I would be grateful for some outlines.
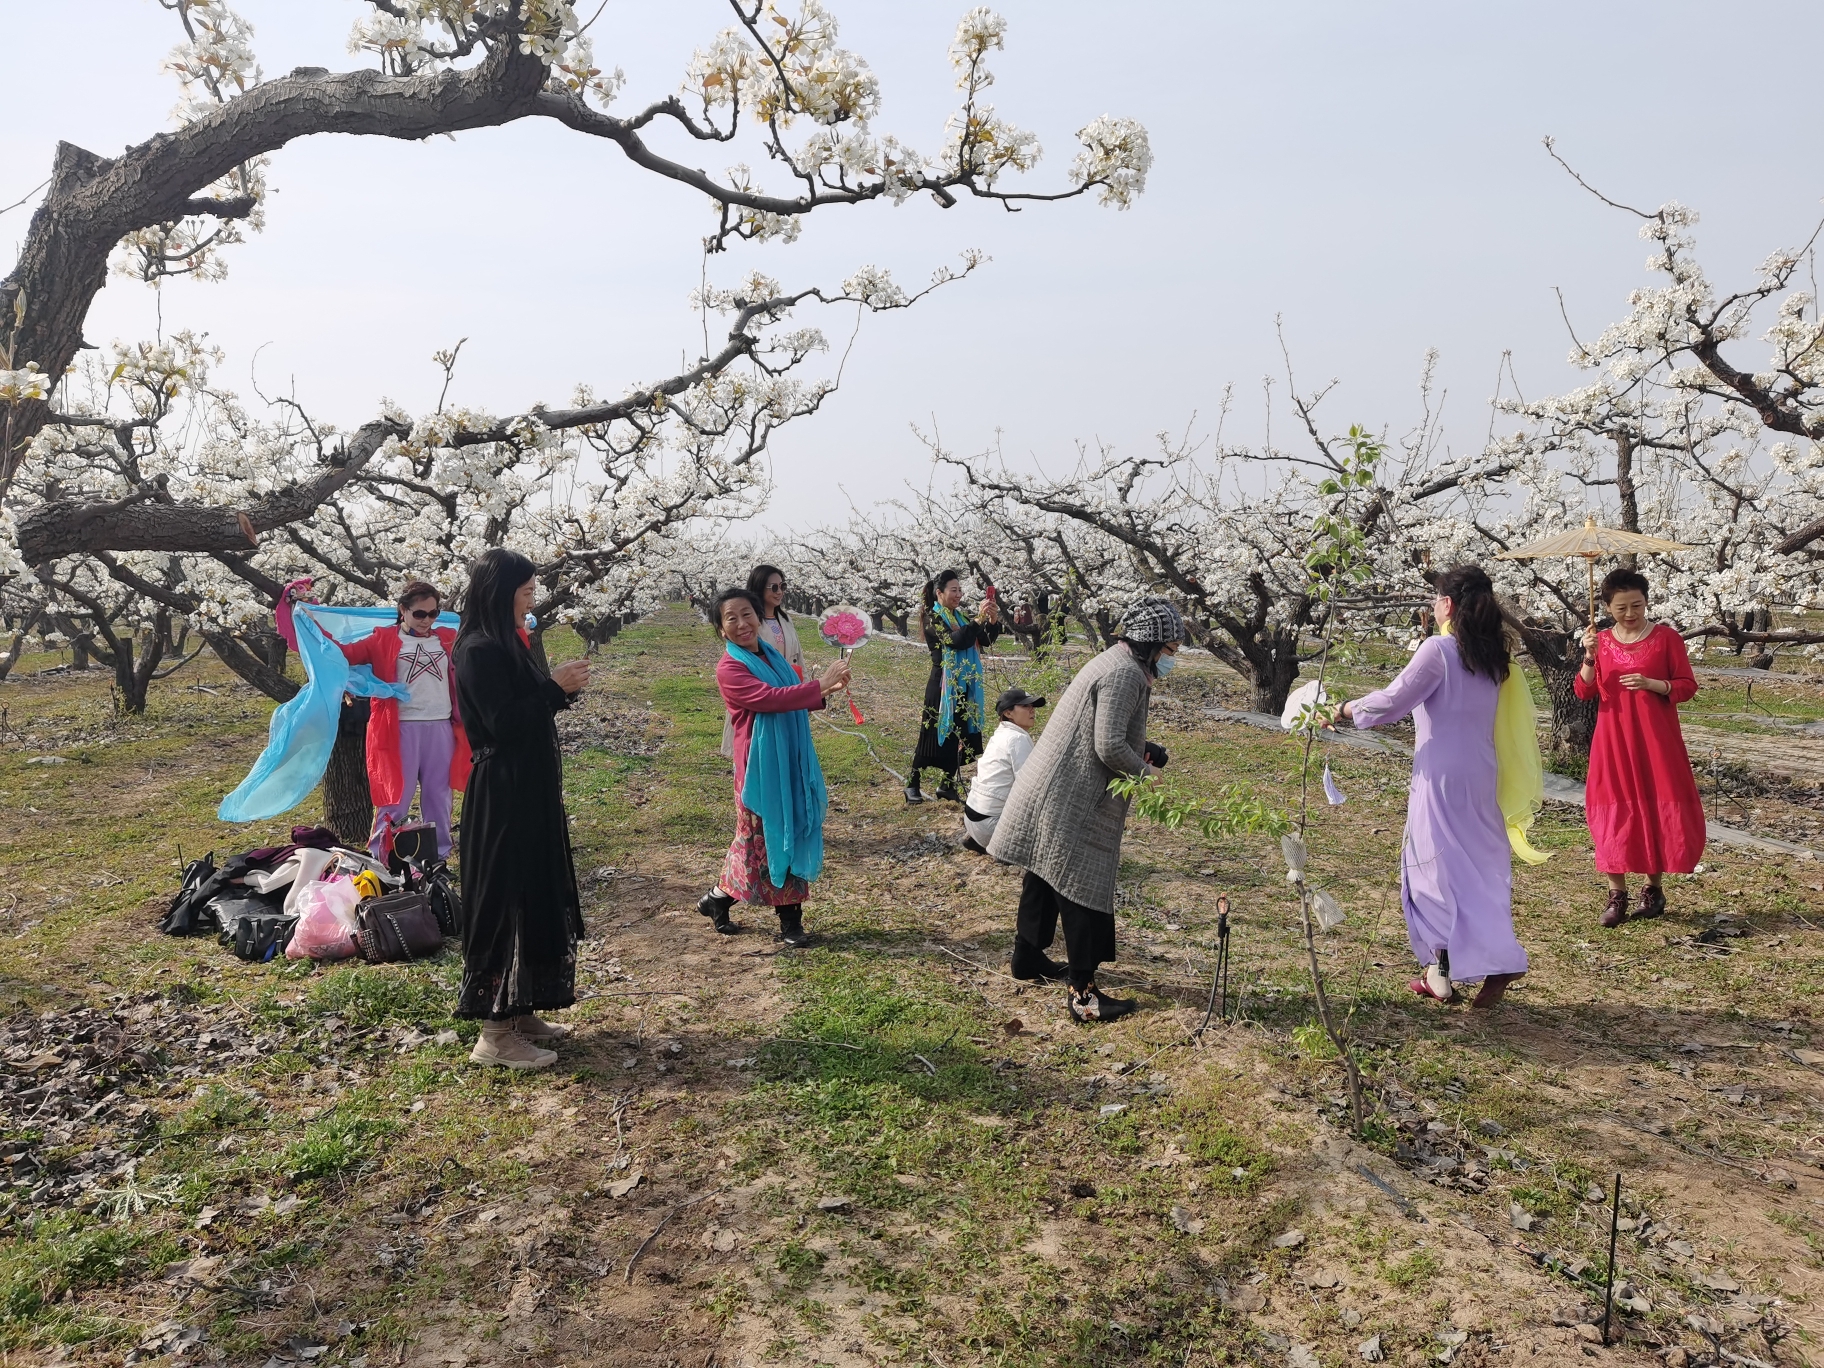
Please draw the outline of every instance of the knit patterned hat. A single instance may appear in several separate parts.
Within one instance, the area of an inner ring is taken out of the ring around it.
[[[1136,601],[1128,607],[1123,616],[1121,635],[1131,641],[1145,644],[1177,642],[1185,638],[1185,630],[1182,618],[1172,603],[1162,597],[1148,596]]]

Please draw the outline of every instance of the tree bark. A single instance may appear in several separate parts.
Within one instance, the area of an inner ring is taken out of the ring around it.
[[[1277,628],[1265,633],[1253,644],[1258,648],[1249,652],[1250,677],[1253,688],[1253,710],[1277,716],[1283,713],[1287,699],[1300,673],[1299,652],[1299,632],[1290,629]]]
[[[41,600],[32,604],[26,612],[21,615],[13,628],[9,649],[4,658],[0,658],[0,681],[4,680],[19,660],[25,640],[35,628],[45,609],[45,603]]]
[[[1527,654],[1541,674],[1551,709],[1549,744],[1554,751],[1588,755],[1594,734],[1597,711],[1597,701],[1577,699],[1574,690],[1574,679],[1581,665],[1582,653],[1578,636],[1569,632],[1522,623],[1517,625]]]
[[[323,781],[324,823],[348,845],[358,849],[364,847],[372,830],[374,813],[366,764],[365,735],[370,713],[370,703],[367,698],[344,698],[339,716],[337,736]]]
[[[356,477],[390,436],[406,436],[410,429],[389,418],[365,423],[333,457],[330,466],[307,482],[289,485],[242,509],[152,501],[99,505],[72,499],[43,504],[24,513],[16,525],[21,555],[30,565],[53,561],[81,552],[147,550],[182,553],[248,550],[257,545],[259,534],[304,519]]]
[[[155,617],[154,626],[142,643],[143,651],[136,660],[135,637],[132,633],[121,637],[114,649],[114,670],[116,687],[121,691],[123,711],[136,715],[145,712],[150,682],[169,645],[170,633],[170,620],[168,611],[160,607]]]
[[[273,670],[269,664],[249,649],[233,634],[218,628],[204,628],[201,633],[219,658],[242,679],[278,703],[288,701],[299,692],[299,686],[284,675]]]

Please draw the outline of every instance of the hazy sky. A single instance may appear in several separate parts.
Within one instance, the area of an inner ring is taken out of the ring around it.
[[[1030,188],[1061,186],[1079,126],[1103,112],[1142,119],[1157,156],[1148,192],[1125,214],[1077,201],[1011,214],[979,202],[944,211],[926,199],[819,212],[796,245],[743,245],[709,267],[725,283],[758,266],[790,286],[837,282],[864,262],[888,266],[908,285],[970,246],[994,257],[979,275],[905,312],[865,321],[837,397],[775,442],[773,525],[806,525],[891,495],[929,471],[910,424],[938,425],[948,446],[970,453],[1000,440],[1011,458],[1064,466],[1077,439],[1137,448],[1199,414],[1207,430],[1229,381],[1237,393],[1227,439],[1260,439],[1262,374],[1283,372],[1273,322],[1279,314],[1302,382],[1341,379],[1324,410],[1334,424],[1409,425],[1423,351],[1440,348],[1448,439],[1460,451],[1480,444],[1503,348],[1529,396],[1575,383],[1554,285],[1584,336],[1625,313],[1627,292],[1648,281],[1636,222],[1593,201],[1545,156],[1542,134],[1612,197],[1647,208],[1675,198],[1700,210],[1700,257],[1720,285],[1745,281],[1769,250],[1805,240],[1820,212],[1824,170],[1791,134],[1818,117],[1802,61],[1748,80],[1746,63],[1722,61],[1753,33],[1796,55],[1824,47],[1824,7],[1797,3],[1357,3],[1004,0],[1011,28],[992,97],[1003,115],[1039,134],[1048,153]],[[385,396],[419,413],[437,398],[431,351],[467,336],[454,395],[501,413],[565,399],[579,381],[606,395],[670,372],[702,336],[688,304],[710,215],[701,197],[630,167],[612,144],[529,121],[420,144],[319,136],[274,155],[267,231],[234,250],[226,283],[167,285],[163,326],[205,329],[230,355],[219,380],[247,394],[255,349],[262,387],[290,387],[322,417],[353,427]],[[0,142],[0,205],[43,180],[60,137],[107,155],[166,127],[177,86],[157,68],[178,30],[155,0],[3,0],[8,40],[0,54],[8,133]],[[885,91],[878,131],[934,152],[954,94],[945,53],[963,2],[831,0],[846,45],[870,61]],[[623,110],[675,90],[690,52],[730,20],[716,0],[612,0],[598,28],[598,62],[627,70]],[[355,63],[344,48],[357,0],[240,0],[266,72]],[[117,277],[97,300],[86,334],[97,343],[152,335],[153,291]],[[662,145],[711,170],[761,155],[661,139]],[[842,348],[853,314],[831,310],[817,321]],[[0,216],[0,241],[15,246],[30,206]]]

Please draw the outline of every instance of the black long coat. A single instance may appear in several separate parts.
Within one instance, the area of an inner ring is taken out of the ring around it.
[[[949,632],[934,612],[928,612],[923,633],[932,662],[925,691],[919,732],[912,763],[914,771],[934,767],[953,780],[961,766],[980,755],[983,748],[982,719],[966,717],[966,710],[957,706],[951,735],[940,745],[937,735],[942,697],[942,647],[947,636],[953,651],[984,647],[997,640],[1003,629],[1002,625],[968,621],[954,633]]]
[[[562,790],[562,760],[553,716],[572,701],[518,642],[511,646],[472,632],[456,643],[455,666],[460,708],[472,750],[473,766],[463,805],[459,847],[464,916],[464,971],[456,1016],[498,1020],[573,1004],[577,943],[584,931]]]

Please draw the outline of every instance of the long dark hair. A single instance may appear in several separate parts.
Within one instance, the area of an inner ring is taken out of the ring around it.
[[[763,563],[755,566],[748,577],[746,588],[759,602],[759,615],[762,621],[766,620],[767,614],[765,597],[767,580],[776,575],[784,583],[786,578],[784,572],[775,566]]]
[[[1511,669],[1511,660],[1502,613],[1490,579],[1481,568],[1473,565],[1461,565],[1443,572],[1433,583],[1436,593],[1452,602],[1452,628],[1463,664],[1471,673],[1484,674],[1499,684],[1505,681]]]
[[[510,646],[520,646],[519,631],[523,625],[514,615],[513,602],[518,589],[536,575],[536,567],[525,556],[505,548],[495,547],[485,552],[473,563],[468,587],[465,595],[458,643],[472,635],[488,637]]]
[[[955,569],[945,569],[928,581],[922,592],[923,607],[920,620],[922,631],[935,631],[935,608],[939,594],[951,583],[960,579],[960,575]]]

